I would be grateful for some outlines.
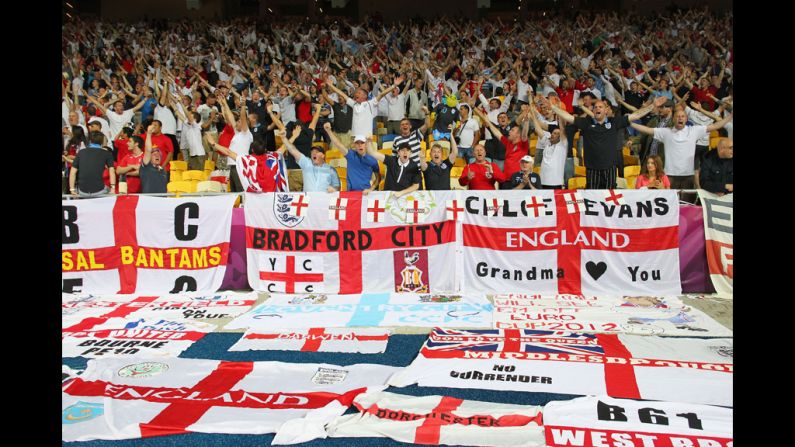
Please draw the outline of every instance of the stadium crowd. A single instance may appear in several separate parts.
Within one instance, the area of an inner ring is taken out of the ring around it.
[[[123,179],[128,193],[166,192],[172,160],[183,160],[193,171],[227,171],[231,191],[276,191],[392,190],[402,194],[418,189],[451,189],[450,177],[469,189],[569,188],[573,178],[584,177],[587,189],[613,189],[624,177],[629,188],[702,188],[721,194],[733,192],[732,55],[732,14],[717,16],[702,8],[646,17],[622,13],[534,14],[526,21],[446,19],[389,23],[366,17],[360,24],[330,18],[321,23],[243,18],[222,22],[153,22],[119,23],[72,20],[62,26],[63,98],[62,104],[64,193],[87,196],[116,193]],[[625,175],[625,165],[637,165],[632,175]]]

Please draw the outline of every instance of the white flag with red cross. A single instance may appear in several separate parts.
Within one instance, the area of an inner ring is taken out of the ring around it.
[[[602,191],[605,193],[604,202],[612,204],[618,206],[627,204],[622,190],[617,190],[609,189],[611,190]]]
[[[62,286],[65,293],[159,295],[186,292],[213,293],[221,286],[226,270],[230,242],[231,224],[234,196],[171,198],[124,195],[97,199],[62,202]]]
[[[346,215],[348,200],[347,198],[336,197],[332,194],[329,198],[328,215],[330,220],[336,220],[338,221],[346,219]]]
[[[530,193],[519,191],[490,191],[462,192],[466,210],[461,221],[463,226],[463,285],[464,289],[485,293],[514,293],[529,292],[545,294],[602,295],[678,295],[681,291],[679,264],[679,203],[675,191],[633,190],[613,191],[613,196],[598,190],[571,191],[563,190],[543,190]]]
[[[314,327],[316,328],[285,330],[249,330],[228,350],[233,351],[266,350],[298,351],[307,352],[340,352],[370,354],[383,353],[387,346],[390,330],[375,328],[332,328]]]
[[[256,291],[294,293],[328,293],[332,294],[383,293],[396,291],[425,292],[451,292],[455,290],[455,253],[456,223],[447,220],[443,204],[454,195],[454,191],[417,191],[400,198],[386,191],[374,191],[365,196],[356,191],[335,193],[306,192],[308,206],[300,217],[285,213],[287,204],[297,200],[289,194],[246,194],[247,262],[249,284]],[[344,208],[344,217],[335,215]]]
[[[62,440],[67,441],[102,439],[128,439],[194,432],[248,434],[277,433],[273,444],[289,444],[303,442],[325,436],[324,425],[345,412],[355,397],[364,391],[384,389],[386,382],[399,368],[384,365],[362,364],[343,366],[327,364],[297,364],[277,362],[238,362],[176,358],[168,359],[150,359],[140,357],[135,359],[108,359],[90,360],[84,374],[62,385]]]
[[[309,197],[305,194],[292,194],[292,200],[289,205],[289,211],[291,216],[301,217],[306,215],[306,210],[309,206]]]
[[[326,426],[329,437],[387,437],[400,442],[423,445],[462,445],[508,447],[514,446],[531,447],[545,447],[541,406],[506,404],[459,399],[449,396],[411,396],[385,392],[369,392],[358,395],[353,404],[360,412],[341,416]]]
[[[390,385],[400,387],[416,384],[425,387],[473,388],[506,391],[538,392],[589,395],[607,394],[613,397],[655,400],[665,400],[725,406],[733,406],[733,340],[729,338],[671,338],[618,334],[587,334],[568,331],[517,330],[464,330],[435,328],[413,362],[390,380]]]
[[[461,201],[456,199],[446,200],[446,217],[448,220],[459,221],[459,216],[463,214],[464,210],[463,205]]]
[[[653,402],[613,398],[603,395],[582,397],[566,401],[553,401],[544,406],[544,428],[547,447],[566,447],[574,445],[608,445],[705,446],[724,447],[733,445],[733,409],[689,403],[657,401]],[[600,442],[608,439],[622,441],[617,444]],[[594,440],[594,442],[583,444],[576,440]]]
[[[733,298],[733,193],[720,196],[704,190],[697,191],[702,204],[704,220],[706,250],[711,282],[719,296],[726,298]]]

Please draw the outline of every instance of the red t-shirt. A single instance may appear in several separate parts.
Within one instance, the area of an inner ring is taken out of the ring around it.
[[[117,167],[136,166],[140,166],[144,155],[143,151],[142,153],[136,156],[130,153],[123,159],[118,163]],[[141,181],[139,176],[132,176],[128,175],[126,178],[127,183],[128,193],[141,193]]]
[[[465,186],[469,185],[469,190],[496,190],[495,182],[502,182],[506,180],[504,175],[497,165],[493,163],[485,162],[492,165],[492,176],[490,179],[486,177],[487,170],[484,164],[475,163],[468,164],[462,171],[459,181],[460,185]],[[468,174],[470,170],[475,173],[474,177],[470,180]]]
[[[114,140],[113,144],[117,151],[116,161],[120,162],[126,158],[130,153],[128,145],[128,140],[121,138]]]
[[[224,128],[218,138],[218,144],[228,148],[235,133],[234,129],[230,124],[226,124]]]
[[[296,104],[295,109],[296,107],[296,118],[300,121],[307,124],[311,122],[312,118],[312,109],[310,101],[301,101],[300,103]]]
[[[573,104],[574,90],[570,89],[566,90],[559,87],[555,89],[561,101],[564,105],[567,112],[572,113],[574,112],[573,108]]]
[[[520,139],[515,146],[506,136],[501,136],[501,142],[505,147],[504,174],[508,179],[514,173],[520,171],[520,161],[522,157],[529,154],[529,141],[523,141]]]

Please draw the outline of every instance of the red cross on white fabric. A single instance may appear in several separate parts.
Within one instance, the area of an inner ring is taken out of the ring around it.
[[[494,213],[493,216],[497,216],[500,208],[499,201],[497,198],[493,198],[492,201],[492,205],[493,206],[489,207],[489,211],[493,210]]]
[[[362,221],[363,196],[361,191],[346,191],[340,193],[340,197],[347,199],[347,208],[346,213],[350,214],[346,219],[338,221],[338,230],[325,230],[329,232],[336,232],[341,241],[345,234],[357,234],[364,229],[369,235],[372,243],[365,251],[388,250],[405,247],[396,245],[392,238],[396,229],[406,230],[403,225],[395,226],[374,227],[362,228]],[[314,251],[319,252],[333,252],[338,253],[339,263],[339,294],[354,294],[363,292],[362,279],[363,270],[362,249],[339,249],[331,250],[326,245]],[[441,222],[442,240],[438,243],[443,244],[453,242],[455,238],[455,225],[448,222]],[[270,230],[279,232],[278,238],[287,237],[294,239],[296,232],[305,230],[288,230]],[[254,228],[248,226],[247,230],[250,235]],[[414,247],[419,248],[424,246],[415,242]],[[246,245],[250,248],[249,241]]]
[[[580,208],[579,203],[582,202],[582,197],[579,192],[571,191],[563,191],[562,194],[564,198],[566,207],[565,207],[567,214],[580,214]],[[558,194],[556,191],[556,197]]]
[[[406,210],[407,216],[410,221],[415,224],[419,222],[420,220],[424,220],[424,203],[421,208],[421,202],[417,200],[409,201],[408,200],[409,206]],[[423,215],[423,219],[420,218],[421,213]]]
[[[238,157],[241,164],[243,177],[247,180],[249,186],[245,189],[251,189],[258,192],[261,191],[256,175],[258,162],[256,158],[251,156]]]
[[[294,216],[301,216],[302,208],[308,208],[309,204],[308,199],[305,195],[302,194],[298,196],[298,201],[296,201],[294,197],[289,206],[294,209]],[[306,201],[303,200],[306,199]]]
[[[322,283],[324,280],[324,275],[321,273],[296,273],[295,268],[295,256],[287,255],[286,258],[286,272],[260,272],[260,279],[270,281],[281,282],[285,282],[285,293],[295,293],[295,285],[297,282],[306,283]]]
[[[346,219],[346,214],[347,204],[348,200],[344,198],[334,198],[332,197],[330,201],[329,210],[329,219],[337,220],[338,221]]]
[[[598,243],[594,246],[587,245],[583,242],[574,242],[570,245],[566,244],[558,244],[554,249],[557,254],[558,268],[564,269],[564,275],[558,279],[558,294],[582,295],[582,253],[583,249],[592,250],[622,252],[657,251],[678,248],[678,226],[663,227],[634,229],[625,228],[620,231],[629,237],[629,245],[619,248]],[[609,234],[614,229],[606,227],[585,227],[581,225],[581,213],[571,213],[572,203],[576,198],[572,191],[556,190],[554,198],[556,205],[557,225],[553,227],[525,228],[518,230],[536,239],[542,234],[551,231],[561,234],[565,231],[569,240],[575,241],[580,231],[599,233],[600,240],[609,240]],[[515,233],[518,229],[484,227],[464,223],[463,228],[463,242],[465,246],[485,248],[504,252],[519,251],[553,250],[549,247],[516,246],[508,248],[507,233]],[[574,205],[578,211],[579,207],[574,201]]]
[[[385,208],[381,206],[381,201],[378,199],[370,199],[367,210],[367,222],[381,222],[379,215],[385,212]]]
[[[103,266],[96,270],[118,270],[120,287],[117,294],[133,294],[136,290],[138,278],[138,271],[135,262],[121,263],[120,247],[130,247],[134,253],[154,247],[139,246],[137,236],[137,215],[136,211],[140,197],[136,195],[116,195],[112,213],[114,242],[112,246],[90,249],[94,254],[96,263]],[[227,265],[229,247],[229,242],[203,247],[192,247],[192,249],[208,248],[215,246],[219,247],[221,251],[221,265]],[[71,253],[73,260],[80,252],[84,252],[88,249],[64,249],[61,253]]]
[[[625,200],[620,200],[624,198],[623,194],[616,194],[615,190],[610,189],[606,198],[605,201],[609,202],[610,201],[614,202],[615,205],[618,206],[626,203]]]
[[[533,195],[528,199],[525,200],[526,204],[525,207],[532,210],[534,214],[534,217],[539,217],[540,213],[539,208],[545,208],[546,205],[541,201],[540,203],[538,200],[538,196]]]
[[[148,422],[138,424],[142,437],[148,437],[187,433],[189,427],[199,421],[207,412],[216,407],[220,408],[285,409],[310,409],[321,408],[336,400],[345,406],[349,406],[354,398],[367,388],[358,388],[342,394],[327,392],[309,392],[289,393],[290,396],[300,397],[300,403],[281,403],[272,397],[285,393],[267,393],[241,389],[239,385],[254,369],[254,362],[235,362],[221,361],[215,370],[191,387],[156,387],[123,385],[102,380],[86,381],[76,377],[63,391],[74,396],[86,396],[103,397],[122,400],[139,400],[167,405]],[[220,396],[226,394],[237,397],[229,400],[213,399],[209,400],[176,398],[171,396]],[[134,389],[135,393],[126,393],[108,394],[121,387]],[[240,399],[244,393],[256,399]]]
[[[458,200],[447,200],[446,209],[446,216],[448,220],[452,220],[457,221],[459,212],[463,213],[464,208],[458,206]]]

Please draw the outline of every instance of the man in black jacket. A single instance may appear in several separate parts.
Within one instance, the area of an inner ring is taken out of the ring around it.
[[[717,149],[713,151],[709,151],[702,162],[700,170],[700,184],[703,189],[715,193],[720,196],[733,192],[733,140],[728,138],[723,138],[718,141]]]

